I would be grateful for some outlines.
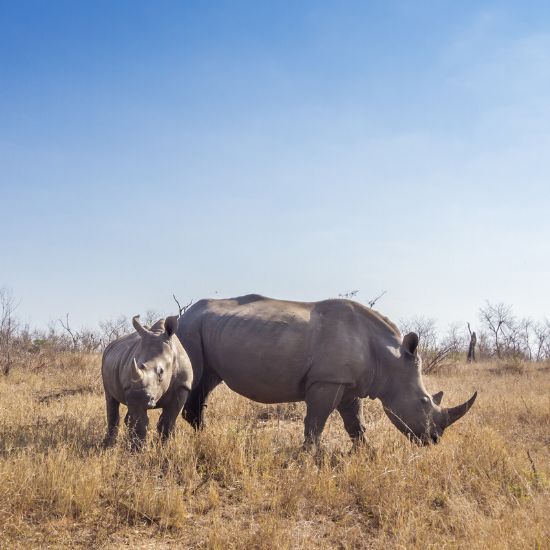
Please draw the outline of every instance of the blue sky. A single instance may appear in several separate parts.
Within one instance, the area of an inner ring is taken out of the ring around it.
[[[378,309],[396,320],[418,314],[437,318],[441,323],[474,321],[484,300],[509,302],[519,315],[550,316],[550,11],[548,2],[387,1],[369,2],[28,2],[0,2],[0,286],[8,286],[20,301],[19,316],[39,327],[69,312],[75,325],[94,326],[99,320],[152,309],[173,311],[172,292],[184,299],[257,293],[283,298],[316,300],[359,288],[362,301],[387,289]]]

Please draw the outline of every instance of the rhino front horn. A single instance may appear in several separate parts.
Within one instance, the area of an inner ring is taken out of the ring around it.
[[[468,401],[458,406],[446,409],[447,415],[447,426],[449,426],[465,415],[472,406],[476,399],[477,395],[477,390]]]
[[[142,379],[144,378],[144,374],[142,370],[139,367],[136,359],[134,356],[133,363],[134,373],[137,375],[138,379]]]

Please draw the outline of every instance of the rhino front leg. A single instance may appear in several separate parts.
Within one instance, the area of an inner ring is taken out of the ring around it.
[[[221,383],[221,378],[210,369],[205,368],[201,379],[197,387],[192,390],[185,404],[182,416],[194,429],[198,430],[204,428],[204,417],[207,406],[210,393]]]
[[[343,395],[345,388],[343,384],[326,383],[315,383],[307,390],[305,399],[306,403],[307,411],[304,423],[304,447],[307,448],[318,445],[320,437],[329,416],[339,405]]]
[[[338,407],[338,411],[343,419],[344,426],[353,443],[354,447],[367,443],[364,433],[365,433],[366,428],[363,416],[363,404],[361,399],[357,397],[351,398],[344,398]]]
[[[142,447],[146,437],[147,429],[149,422],[146,409],[135,409],[129,408],[127,416],[127,423],[132,450],[137,450]]]
[[[176,392],[168,404],[164,406],[157,427],[158,432],[163,441],[172,433],[178,416],[182,410],[188,396],[189,392],[187,389],[182,388],[180,391]]]
[[[118,428],[120,416],[119,411],[120,403],[106,392],[105,396],[106,400],[107,424],[107,432],[103,442],[103,447],[109,447],[115,443],[118,432]]]

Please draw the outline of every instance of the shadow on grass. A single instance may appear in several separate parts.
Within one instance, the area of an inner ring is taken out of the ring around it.
[[[104,428],[103,424],[98,419],[94,418],[83,420],[73,417],[59,417],[52,419],[39,417],[32,423],[15,426],[0,426],[0,455],[4,457],[31,450],[40,453],[45,453],[67,445],[73,448],[79,456],[83,457],[101,450]]]

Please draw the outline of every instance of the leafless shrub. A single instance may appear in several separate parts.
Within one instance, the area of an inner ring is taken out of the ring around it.
[[[419,337],[419,350],[421,354],[425,354],[431,350],[437,348],[438,340],[436,321],[432,318],[421,316],[415,316],[409,319],[402,319],[400,322],[400,328],[403,334],[410,332],[415,332]]]
[[[14,316],[17,305],[11,291],[6,288],[0,288],[0,360],[2,367],[2,374],[8,375],[12,364],[12,350],[14,337],[18,329],[18,323]]]
[[[534,341],[533,346],[535,353],[534,358],[536,361],[540,361],[550,357],[550,322],[548,319],[543,322],[538,322],[534,323],[532,328]]]
[[[421,316],[416,316],[409,319],[401,320],[400,324],[402,333],[415,332],[419,337],[419,352],[423,360],[423,371],[426,373],[432,373],[441,369],[452,357],[459,349],[459,341],[460,339],[457,327],[451,326],[448,333],[443,339],[439,340],[436,323],[434,319]]]
[[[131,332],[132,330],[129,319],[125,316],[119,316],[118,318],[109,320],[99,322],[100,332],[101,349],[105,349],[109,343]]]
[[[191,299],[188,303],[183,306],[181,306],[181,305],[175,294],[173,294],[173,298],[177,305],[179,314],[179,317],[181,317],[193,303],[193,299]]]
[[[151,326],[152,325],[161,318],[164,316],[157,312],[157,310],[152,309],[148,309],[145,313],[145,314],[141,316],[142,323],[147,326]]]
[[[378,295],[373,298],[367,302],[370,309],[371,308],[372,309],[375,305],[387,292],[388,291],[384,290]]]
[[[513,345],[515,341],[514,334],[516,331],[516,321],[510,306],[503,303],[493,304],[487,300],[485,307],[480,308],[479,313],[480,319],[487,332],[492,336],[494,348],[497,357],[501,358],[505,351],[509,352],[513,349]]]
[[[342,299],[352,299],[356,297],[359,292],[359,290],[350,290],[352,291],[347,291],[343,293],[338,294],[338,297]]]

